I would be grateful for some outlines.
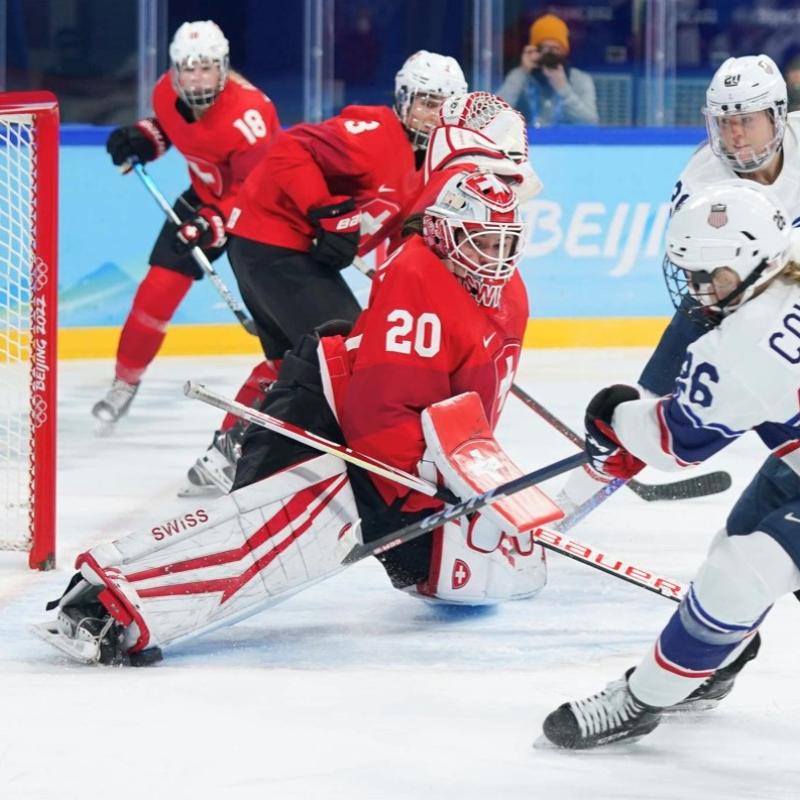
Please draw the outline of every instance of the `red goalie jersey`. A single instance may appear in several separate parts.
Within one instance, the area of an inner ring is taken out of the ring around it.
[[[216,207],[227,218],[235,198],[245,179],[264,156],[268,143],[279,130],[279,120],[274,105],[267,96],[235,73],[231,74],[222,92],[201,119],[189,121],[178,109],[178,98],[169,73],[164,73],[156,84],[153,94],[153,106],[157,120],[169,142],[175,146],[187,160],[192,185],[203,204]],[[160,155],[166,149],[167,143],[163,143]]]
[[[477,391],[492,429],[496,424],[516,371],[528,314],[528,299],[522,279],[516,272],[503,291],[499,308],[480,307],[454,276],[417,235],[412,237],[398,250],[376,280],[369,303],[348,339],[323,339],[330,384],[339,421],[348,446],[414,473],[425,449],[420,413],[429,405],[468,391]],[[370,476],[388,505],[409,491],[392,482]],[[411,493],[402,508],[412,512],[437,505],[429,497]]]
[[[352,196],[362,214],[362,239],[359,251],[363,254],[398,229],[411,198],[417,195],[421,187],[421,172],[416,169],[414,152],[399,118],[391,108],[380,106],[348,106],[337,116],[318,124],[300,124],[281,134],[269,148],[265,158],[245,183],[228,224],[228,230],[239,236],[272,245],[308,252],[315,232],[307,217],[310,209],[332,203],[334,197]]]

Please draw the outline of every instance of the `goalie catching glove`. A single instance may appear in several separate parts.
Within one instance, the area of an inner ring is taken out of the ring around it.
[[[107,139],[106,148],[115,166],[121,166],[133,161],[145,163],[155,160],[165,153],[171,144],[160,124],[153,118],[145,118],[133,125],[119,127],[113,130]]]
[[[178,228],[173,245],[174,252],[181,254],[186,254],[194,247],[199,247],[205,250],[222,247],[226,243],[225,226],[225,221],[220,211],[211,206],[201,206],[194,217],[186,221]]]
[[[644,468],[645,464],[622,446],[613,429],[612,422],[615,409],[622,403],[640,399],[639,391],[633,387],[625,385],[613,385],[598,392],[588,404],[585,416],[585,447],[592,466],[599,472],[610,477],[630,480]]]
[[[345,197],[333,198],[333,203],[311,209],[307,214],[315,230],[315,240],[309,252],[319,262],[334,269],[340,270],[350,265],[357,254],[360,237],[361,212],[356,210],[354,199]]]

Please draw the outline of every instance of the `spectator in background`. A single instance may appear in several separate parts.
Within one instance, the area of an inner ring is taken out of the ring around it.
[[[570,50],[569,31],[564,21],[555,15],[548,14],[538,18],[531,26],[529,43],[522,51],[520,65],[509,72],[497,93],[526,117],[529,126],[540,127],[562,124],[598,124],[598,115],[594,82],[589,74],[571,66],[568,61]]]

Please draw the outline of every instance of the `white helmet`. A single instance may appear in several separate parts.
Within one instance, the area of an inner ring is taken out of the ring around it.
[[[169,49],[172,71],[173,86],[180,97],[192,108],[203,109],[210,107],[224,87],[229,74],[229,43],[219,26],[211,20],[182,23],[176,32]],[[219,79],[215,87],[207,87],[185,88],[182,84],[180,70],[213,65],[217,65],[219,69]]]
[[[440,125],[453,125],[481,132],[495,143],[505,155],[517,164],[528,160],[528,145],[527,128],[524,117],[516,110],[500,97],[483,91],[477,91],[447,98],[442,105],[439,113]]]
[[[418,98],[429,98],[431,103],[439,103],[442,99],[452,95],[465,93],[467,89],[466,79],[457,61],[451,57],[420,50],[408,58],[395,76],[394,108],[401,122],[406,129],[414,149],[425,149],[434,124],[417,120],[412,116],[414,100]]]
[[[462,172],[450,178],[443,186],[434,203],[423,211],[423,239],[435,254],[453,265],[455,274],[479,305],[494,308],[499,306],[503,288],[512,277],[523,251],[525,228],[521,221],[516,194],[512,188],[492,173],[480,172]]]
[[[747,173],[759,169],[776,153],[782,143],[787,113],[787,91],[786,84],[775,62],[765,54],[728,59],[722,64],[713,77],[706,94],[706,105],[703,109],[711,148],[715,155],[727,162],[738,173]],[[764,110],[770,111],[773,125],[773,137],[759,152],[750,152],[746,158],[726,150],[720,135],[720,120],[726,117],[753,113]]]
[[[756,289],[769,281],[784,268],[791,241],[790,218],[778,199],[764,187],[754,182],[732,179],[719,182],[692,196],[673,214],[666,231],[666,255],[664,261],[664,272],[669,292],[676,307],[680,307],[686,295],[691,295],[700,305],[700,316],[712,324],[740,307],[752,297]],[[731,285],[731,289],[721,298],[716,293],[721,283]],[[726,269],[722,274],[716,271]]]

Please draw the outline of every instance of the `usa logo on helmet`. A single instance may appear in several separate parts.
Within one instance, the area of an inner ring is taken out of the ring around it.
[[[708,222],[710,226],[717,229],[723,227],[728,223],[727,206],[721,203],[717,203],[711,205],[711,210],[708,217]]]

